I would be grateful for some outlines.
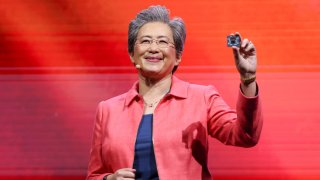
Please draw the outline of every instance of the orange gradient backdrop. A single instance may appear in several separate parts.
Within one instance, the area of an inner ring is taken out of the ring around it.
[[[187,37],[181,65],[176,74],[182,79],[201,84],[212,84],[216,86],[230,106],[234,107],[238,90],[238,76],[235,69],[231,49],[226,47],[226,36],[230,33],[238,31],[244,38],[248,38],[256,45],[259,63],[257,76],[265,115],[265,124],[260,142],[257,147],[247,149],[225,146],[214,140],[210,141],[210,168],[217,179],[266,179],[270,178],[295,179],[320,179],[320,142],[319,138],[320,118],[319,108],[320,96],[318,90],[320,86],[320,0],[241,0],[165,1],[55,0],[42,1],[36,0],[0,0],[0,158],[0,178],[25,178],[83,179],[86,172],[95,108],[99,101],[125,92],[136,79],[136,72],[129,59],[127,51],[127,31],[129,22],[141,10],[153,4],[165,5],[171,12],[171,17],[178,16],[185,20],[187,31]]]

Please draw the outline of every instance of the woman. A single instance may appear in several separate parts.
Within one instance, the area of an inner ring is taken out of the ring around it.
[[[246,147],[254,146],[258,142],[262,125],[262,120],[257,85],[255,81],[256,65],[256,51],[254,45],[247,39],[243,39],[240,47],[233,47],[236,66],[240,74],[241,82],[236,111],[230,109],[213,86],[204,86],[187,83],[172,75],[180,63],[186,34],[183,21],[178,18],[170,20],[167,8],[160,6],[152,6],[139,13],[129,26],[128,41],[128,48],[131,60],[138,72],[138,80],[128,92],[100,103],[98,108],[93,137],[87,179],[105,179],[109,180],[124,179],[191,179],[191,180],[212,178],[207,166],[208,142],[208,134],[225,144]]]

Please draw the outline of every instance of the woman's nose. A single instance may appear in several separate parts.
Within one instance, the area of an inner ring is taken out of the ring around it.
[[[149,51],[159,51],[159,47],[156,41],[152,41],[152,42],[149,47]]]

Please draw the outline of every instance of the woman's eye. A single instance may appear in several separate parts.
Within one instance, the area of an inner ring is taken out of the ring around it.
[[[164,40],[159,40],[159,43],[162,44],[168,44],[168,41]]]
[[[141,44],[150,44],[151,41],[149,40],[141,40]]]

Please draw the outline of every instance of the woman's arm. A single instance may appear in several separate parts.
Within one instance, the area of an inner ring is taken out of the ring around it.
[[[102,120],[103,119],[103,102],[101,102],[98,106],[96,115],[96,119],[93,132],[93,137],[89,160],[88,171],[87,180],[113,180],[122,179],[124,178],[130,180],[130,179],[134,180],[135,174],[135,169],[129,168],[125,168],[119,169],[114,172],[110,172],[109,169],[111,168],[106,168],[103,162],[102,151],[102,144],[104,128],[105,125]],[[107,115],[105,114],[104,114],[105,117]]]
[[[251,147],[257,144],[260,136],[262,125],[262,114],[260,102],[258,95],[254,97],[246,97],[240,90],[238,97],[236,111],[230,108],[225,102],[216,89],[211,86],[207,91],[205,97],[207,104],[207,108],[208,118],[207,123],[208,129],[208,133],[213,137],[225,144],[230,145],[246,147]]]
[[[102,116],[103,102],[100,102],[98,106],[96,116],[96,120],[94,125],[92,143],[91,147],[89,160],[88,171],[87,180],[102,180],[104,176],[111,174],[111,172],[107,172],[107,170],[103,163],[102,156],[102,130],[103,132],[102,120],[103,114]]]
[[[214,89],[208,91],[206,96],[208,107],[208,128],[210,135],[216,138],[225,144],[238,146],[249,147],[256,145],[259,139],[262,127],[262,115],[260,102],[258,94],[258,87],[256,81],[256,70],[257,64],[256,49],[253,43],[247,39],[242,40],[240,47],[232,46],[236,67],[240,75],[241,82],[236,111],[231,110],[229,106],[224,101]],[[236,35],[241,37],[239,33],[234,33]]]

